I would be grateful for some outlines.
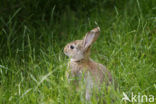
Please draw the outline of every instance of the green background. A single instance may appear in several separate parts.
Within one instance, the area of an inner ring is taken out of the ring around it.
[[[156,98],[156,0],[0,0],[0,103],[4,104],[80,104],[89,103],[85,101],[84,95],[80,92],[75,92],[75,90],[71,89],[71,85],[67,83],[65,75],[68,59],[64,54],[63,51],[64,46],[71,41],[78,39],[82,39],[86,32],[98,25],[101,29],[101,33],[97,42],[93,45],[91,57],[97,62],[104,64],[111,72],[118,85],[117,90],[99,91],[105,94],[105,96],[100,96],[109,104],[113,103],[116,104],[127,102],[121,102],[123,91],[130,97],[132,92],[136,94],[140,93],[142,95],[154,95]],[[94,104],[103,102],[99,98],[98,101],[95,94],[90,101]]]

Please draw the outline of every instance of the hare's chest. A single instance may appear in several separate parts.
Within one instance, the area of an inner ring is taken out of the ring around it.
[[[79,64],[75,62],[69,62],[68,66],[69,64],[69,72],[71,73],[69,73],[71,77],[75,77],[79,79],[79,80],[84,79],[85,80],[87,78],[88,74],[86,74],[90,71],[88,71],[88,67],[85,65]]]
[[[80,65],[76,63],[73,62],[69,63],[69,67],[70,73],[69,72],[70,79],[72,76],[72,79],[77,79],[73,81],[77,81],[75,82],[79,83],[79,81],[81,81],[85,83],[87,88],[91,88],[93,86],[93,82],[91,74],[89,70],[88,71],[89,68],[88,67],[84,65]]]
[[[78,64],[74,62],[69,62],[69,69],[71,73],[72,74],[77,75],[81,74],[83,70],[83,66]]]

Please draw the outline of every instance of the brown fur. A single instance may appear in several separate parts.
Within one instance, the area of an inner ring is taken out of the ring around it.
[[[67,75],[68,79],[71,75],[71,77],[77,77],[81,79],[82,73],[86,73],[84,79],[87,80],[86,95],[86,99],[88,100],[90,99],[91,91],[91,90],[94,85],[98,85],[99,88],[101,84],[101,83],[105,82],[107,85],[111,83],[112,81],[112,77],[110,72],[106,68],[106,67],[101,64],[94,62],[90,57],[90,49],[92,44],[96,41],[98,37],[100,32],[100,28],[98,27],[96,28],[95,28],[86,34],[86,35],[83,40],[77,40],[70,43],[66,45],[64,49],[64,53],[70,57],[71,57],[72,60],[70,61],[68,65],[69,65]],[[74,48],[72,49],[70,48],[71,44]]]

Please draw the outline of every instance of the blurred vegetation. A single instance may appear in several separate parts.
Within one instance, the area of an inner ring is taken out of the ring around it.
[[[132,28],[136,28],[137,24],[133,24],[138,21],[138,17],[139,19],[146,18],[144,19],[149,19],[155,16],[155,1],[153,0],[148,1],[144,0],[138,1],[140,0],[131,0],[127,1],[123,0],[118,1],[116,0],[76,0],[78,1],[68,0],[64,1],[60,0],[22,0],[24,1],[18,0],[2,0],[0,6],[0,23],[1,33],[0,31],[1,40],[0,44],[1,48],[1,57],[5,56],[5,57],[9,55],[9,51],[14,52],[17,48],[21,47],[21,43],[26,40],[27,40],[25,36],[23,35],[26,30],[26,29],[31,30],[32,29],[34,33],[29,37],[32,44],[38,44],[42,43],[40,41],[45,42],[45,45],[49,35],[45,36],[39,31],[38,30],[44,27],[54,34],[49,37],[54,36],[55,40],[59,40],[64,38],[65,37],[67,37],[65,34],[69,33],[70,29],[70,27],[76,26],[75,28],[79,27],[80,23],[87,23],[89,18],[95,18],[99,16],[104,16],[105,22],[109,19],[108,23],[105,24],[109,26],[110,26],[114,20],[112,20],[117,18],[112,18],[115,16],[121,19],[123,19],[128,18],[125,16],[131,16],[130,20],[127,20],[131,26]],[[62,37],[57,34],[62,34],[60,33],[64,33],[64,37]],[[95,21],[99,21],[97,20],[95,19]],[[34,41],[34,40],[38,40],[38,41]],[[36,48],[39,49],[39,47]]]
[[[92,46],[92,56],[95,61],[102,63],[108,67],[119,84],[119,91],[110,92],[119,98],[113,102],[119,104],[120,102],[123,91],[130,95],[132,91],[136,93],[141,92],[141,94],[151,94],[156,95],[154,86],[156,83],[156,41],[156,0],[1,0],[0,3],[0,96],[0,104],[16,103],[29,104],[43,103],[52,104],[60,103],[64,104],[75,103],[85,103],[85,101],[80,97],[81,93],[77,94],[71,90],[68,89],[69,85],[66,83],[64,74],[65,74],[67,59],[63,53],[63,47],[69,42],[77,39],[81,39],[87,31],[99,25],[101,29],[101,34],[99,40]],[[106,94],[105,100],[109,104],[111,103],[111,98],[109,94]],[[96,96],[92,101],[96,104]]]

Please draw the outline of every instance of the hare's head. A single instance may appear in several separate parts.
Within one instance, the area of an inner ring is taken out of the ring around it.
[[[80,61],[80,60],[89,58],[90,48],[92,44],[96,41],[98,37],[100,32],[100,28],[98,27],[93,29],[89,32],[87,34],[86,32],[85,38],[84,36],[83,40],[76,40],[67,44],[64,48],[64,53],[74,61]]]

